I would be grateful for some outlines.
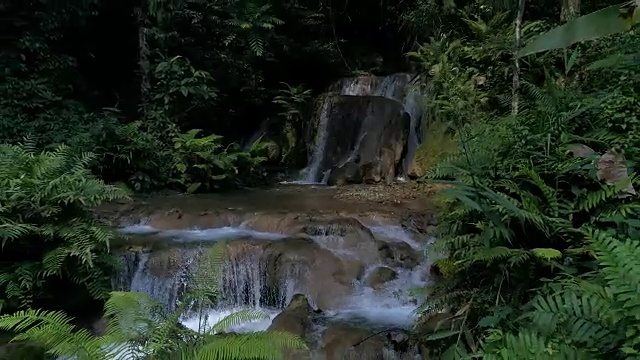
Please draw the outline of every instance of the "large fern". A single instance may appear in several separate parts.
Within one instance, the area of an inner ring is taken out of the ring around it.
[[[426,316],[444,308],[456,310],[467,306],[471,323],[490,318],[493,325],[501,321],[504,327],[496,328],[492,336],[497,336],[515,320],[495,315],[505,308],[515,309],[532,300],[532,290],[543,285],[543,280],[564,272],[584,273],[595,269],[591,258],[595,253],[582,232],[584,227],[605,230],[622,237],[637,236],[640,216],[636,198],[619,199],[621,186],[608,184],[599,180],[594,156],[572,156],[571,146],[577,139],[603,152],[608,150],[607,134],[603,132],[600,118],[582,119],[595,101],[588,99],[584,107],[564,112],[558,111],[581,98],[566,91],[560,96],[554,91],[536,92],[531,89],[530,109],[516,118],[508,117],[471,127],[464,125],[457,131],[464,148],[428,172],[425,179],[446,184],[444,205],[439,220],[438,239],[428,251],[444,254],[444,258],[435,262],[444,277],[443,281],[436,281],[429,287],[427,300],[420,310]],[[536,341],[537,331],[509,337],[509,341]],[[459,349],[460,343],[454,335],[451,350]],[[536,349],[535,342],[529,342],[530,348]],[[638,181],[630,174],[633,183]],[[461,327],[456,333],[464,333]]]
[[[98,224],[93,218],[91,210],[102,202],[123,198],[127,195],[123,190],[106,184],[90,175],[89,166],[95,157],[89,153],[77,154],[67,147],[61,146],[52,151],[38,152],[32,143],[28,142],[23,145],[0,145],[0,239],[2,243],[1,257],[6,260],[0,266],[0,288],[4,290],[11,306],[28,306],[34,301],[40,301],[50,296],[43,288],[60,278],[86,288],[94,298],[104,298],[108,296],[108,265],[112,263],[108,257],[109,243],[114,237],[113,231]]]
[[[604,232],[592,229],[585,229],[585,235],[595,252],[600,271],[587,276],[585,280],[573,279],[563,282],[561,288],[546,294],[542,292],[532,300],[529,306],[532,310],[524,315],[518,333],[505,333],[499,330],[491,330],[485,341],[481,355],[487,359],[635,359],[640,353],[640,342],[637,336],[640,325],[640,293],[637,288],[640,278],[640,243],[635,240],[620,240]]]

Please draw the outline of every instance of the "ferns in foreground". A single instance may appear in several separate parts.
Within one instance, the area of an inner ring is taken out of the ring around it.
[[[58,283],[63,280],[86,288],[93,298],[106,298],[110,290],[107,269],[111,262],[108,254],[110,241],[115,236],[112,231],[99,225],[93,218],[91,210],[102,202],[124,198],[127,194],[120,189],[103,183],[92,176],[88,168],[94,157],[90,153],[76,154],[68,147],[62,145],[50,152],[38,152],[31,143],[23,145],[0,145],[0,239],[2,243],[2,258],[11,261],[2,261],[0,268],[0,288],[5,292],[9,307],[29,306],[35,301],[41,301],[53,295],[43,289],[55,278]]]
[[[548,294],[541,293],[533,299],[529,306],[532,310],[523,315],[518,332],[504,332],[498,329],[490,330],[483,347],[482,355],[483,359],[521,360],[532,359],[636,359],[640,354],[640,293],[637,288],[640,281],[640,243],[636,240],[619,240],[603,231],[587,229],[585,234],[596,255],[600,271],[589,275],[583,279],[572,279],[562,284],[561,288]]]
[[[95,337],[87,331],[74,328],[69,317],[62,313],[33,310],[22,311],[12,315],[0,316],[0,330],[19,332],[14,341],[31,341],[42,345],[49,354],[76,360],[147,360],[151,359],[166,360],[190,360],[281,359],[288,349],[306,349],[304,342],[296,336],[283,332],[263,332],[244,334],[223,334],[237,324],[269,318],[262,311],[251,309],[243,310],[229,315],[215,324],[209,324],[206,310],[215,304],[218,293],[217,288],[210,284],[217,284],[226,247],[223,243],[219,243],[204,254],[198,261],[195,273],[188,293],[175,311],[167,314],[162,306],[145,294],[125,292],[113,292],[105,305],[104,317],[108,319],[107,329],[104,335]],[[198,318],[198,330],[194,331],[183,326],[180,321],[183,317],[193,315],[194,311]]]
[[[629,172],[623,162],[610,161],[609,170],[617,166],[627,179],[615,183],[602,178],[601,154],[609,154],[612,134],[605,131],[604,119],[579,107],[577,111],[559,112],[559,108],[577,108],[562,103],[562,99],[554,99],[556,108],[550,110],[546,104],[539,104],[516,117],[506,117],[490,123],[460,129],[465,149],[431,170],[426,177],[431,180],[446,183],[449,187],[443,192],[447,199],[439,220],[437,240],[429,251],[447,255],[435,262],[443,275],[442,281],[436,281],[428,289],[427,301],[420,310],[426,319],[438,310],[465,311],[454,319],[465,318],[465,326],[457,322],[449,332],[440,329],[434,334],[423,334],[424,341],[444,341],[449,347],[442,354],[444,359],[462,359],[479,349],[475,339],[486,328],[494,328],[485,343],[498,339],[495,354],[487,350],[487,358],[502,353],[511,345],[509,359],[537,358],[534,348],[547,353],[538,358],[578,358],[584,353],[587,357],[595,351],[582,343],[588,328],[575,329],[576,333],[566,334],[567,338],[545,338],[537,328],[526,327],[514,332],[523,304],[535,307],[541,295],[556,294],[561,283],[552,281],[537,296],[535,290],[562,274],[569,277],[592,273],[597,270],[592,243],[584,234],[587,229],[619,239],[637,239],[640,227],[640,210],[636,196],[625,195],[625,189],[636,187],[639,179]],[[576,293],[576,303],[581,311],[600,309],[580,296],[588,289],[593,290],[595,286],[588,286]],[[595,345],[596,338],[589,338],[590,345],[605,353],[614,349]],[[581,322],[567,320],[568,326],[583,326]],[[576,145],[592,151],[586,152],[575,151]],[[576,98],[563,94],[572,102]],[[592,97],[584,103],[594,103]],[[539,310],[535,316],[544,316]]]

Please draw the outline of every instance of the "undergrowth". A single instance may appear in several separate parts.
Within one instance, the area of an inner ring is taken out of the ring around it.
[[[640,231],[640,205],[637,192],[640,180],[634,171],[640,145],[633,134],[640,130],[635,116],[625,112],[637,110],[630,97],[637,97],[638,75],[609,69],[599,70],[609,74],[609,82],[596,86],[576,81],[576,74],[584,74],[588,64],[580,63],[576,55],[564,72],[548,71],[553,54],[545,54],[528,59],[527,66],[539,66],[541,70],[528,68],[522,71],[518,93],[519,111],[512,113],[513,93],[507,83],[484,85],[496,75],[493,65],[482,63],[433,95],[440,119],[450,119],[459,147],[455,153],[428,169],[423,181],[446,184],[447,188],[439,193],[444,199],[436,235],[438,239],[429,249],[430,254],[439,256],[435,263],[441,275],[425,291],[427,300],[420,309],[421,317],[416,327],[419,342],[435,356],[442,359],[636,359],[640,350],[637,337],[640,320],[635,304],[640,300],[636,285],[640,279],[638,258]],[[455,40],[433,41],[431,49],[450,49],[436,60],[439,73],[456,73],[470,59],[482,60],[483,50],[467,45],[461,53]],[[462,99],[448,94],[474,92]],[[502,104],[503,107],[483,108],[486,103]],[[633,35],[622,34],[618,38],[624,42]],[[535,75],[542,71],[546,75],[542,80]]]

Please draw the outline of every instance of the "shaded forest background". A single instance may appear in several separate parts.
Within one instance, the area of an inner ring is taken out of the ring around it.
[[[0,140],[15,143],[27,136],[41,148],[61,143],[99,154],[95,172],[107,181],[123,181],[136,190],[155,190],[169,186],[185,189],[196,183],[201,190],[260,183],[264,178],[255,155],[243,156],[242,149],[265,121],[269,122],[267,138],[273,139],[282,153],[293,154],[283,159],[271,150],[271,164],[300,168],[305,165],[304,128],[312,113],[310,95],[321,93],[332,81],[345,76],[425,70],[405,55],[434,38],[470,38],[475,35],[466,24],[467,19],[489,19],[498,12],[514,10],[517,4],[412,0],[371,2],[359,1],[281,1],[229,0],[211,1],[183,0],[152,0],[139,2],[97,1],[10,1],[2,5],[2,82],[0,106]],[[559,22],[560,4],[553,1],[527,1],[526,18]],[[216,152],[218,165],[196,170],[191,167],[204,161],[194,154],[205,147]],[[203,129],[200,134],[217,136],[195,144],[196,134],[186,132],[193,129]],[[186,146],[174,145],[181,133]],[[583,4],[587,11],[603,4]]]

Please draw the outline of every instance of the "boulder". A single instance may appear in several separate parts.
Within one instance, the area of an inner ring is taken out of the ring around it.
[[[324,171],[331,170],[328,184],[337,185],[365,182],[370,183],[377,183],[381,181],[392,182],[396,176],[396,169],[401,168],[403,153],[409,135],[410,117],[405,111],[403,106],[399,101],[377,96],[360,96],[335,95],[326,97],[318,117],[328,117],[326,142],[316,181],[320,181]]]
[[[350,217],[336,217],[313,220],[308,222],[302,229],[303,232],[312,236],[328,236],[327,243],[322,245],[334,251],[348,251],[353,253],[357,253],[357,258],[369,263],[378,261],[380,260],[374,235],[369,228],[365,226],[357,219]]]
[[[347,359],[352,360],[362,359],[371,360],[384,360],[384,350],[387,346],[387,341],[382,335],[372,333],[371,331],[343,324],[333,324],[322,335],[321,342],[323,345],[320,350],[324,356],[323,359],[330,360],[343,360]]]
[[[299,294],[293,295],[293,297],[287,307],[279,314],[275,317],[268,329],[270,331],[285,331],[304,339],[307,336],[312,324],[313,309],[310,305],[306,296]]]
[[[349,184],[354,184],[361,183],[363,179],[362,170],[359,165],[353,162],[348,162],[342,166],[338,167],[332,167],[327,182],[328,186],[343,186]]]
[[[171,278],[185,266],[186,260],[180,248],[175,247],[173,248],[169,248],[158,251],[154,251],[149,254],[149,259],[147,265],[150,274],[160,278]]]
[[[390,266],[407,268],[412,269],[420,263],[422,257],[420,252],[413,248],[405,242],[387,242],[380,240],[376,241],[379,253],[384,263]]]
[[[268,260],[268,272],[267,277],[271,287],[278,287],[281,283],[281,279],[290,279],[300,286],[304,286],[304,293],[314,300],[315,305],[323,309],[330,309],[335,308],[346,301],[352,290],[354,281],[361,272],[358,266],[347,265],[347,261],[341,259],[329,250],[322,247],[307,237],[296,237],[271,242],[266,250],[266,256]]]
[[[368,286],[374,289],[378,289],[388,282],[397,279],[398,275],[396,271],[388,267],[381,266],[373,270],[373,271],[367,278],[366,282],[367,286]]]

